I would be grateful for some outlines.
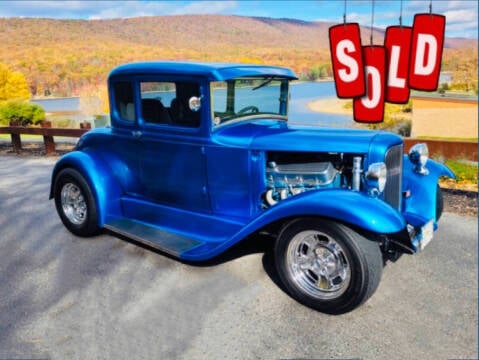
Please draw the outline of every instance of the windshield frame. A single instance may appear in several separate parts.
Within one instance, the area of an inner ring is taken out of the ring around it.
[[[216,81],[210,83],[210,94],[211,122],[213,129],[240,122],[255,120],[259,120],[272,119],[286,121],[288,120],[288,111],[290,94],[289,91],[289,83],[291,79],[272,75],[264,75],[262,76],[250,76],[234,78],[224,81]],[[245,96],[239,96],[238,94],[247,90],[256,91],[264,96],[264,92],[275,87],[279,87],[278,92],[273,92],[272,96],[266,98],[266,100],[271,101],[274,107],[277,104],[278,111],[259,111],[259,103],[247,103],[247,106],[242,106],[241,109],[235,109],[242,101],[246,101]],[[224,104],[224,111],[215,111],[215,90],[224,89],[226,93],[225,97],[220,104]]]

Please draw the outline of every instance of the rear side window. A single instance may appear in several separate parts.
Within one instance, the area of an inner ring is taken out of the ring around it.
[[[115,99],[115,104],[117,112],[120,116],[122,120],[133,122],[135,121],[135,112],[133,84],[127,81],[120,81],[113,84]]]

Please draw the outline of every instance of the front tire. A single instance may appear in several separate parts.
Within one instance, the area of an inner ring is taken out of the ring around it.
[[[347,226],[336,222],[317,218],[299,218],[290,222],[283,228],[278,237],[275,248],[275,262],[278,273],[285,287],[291,296],[302,304],[325,313],[338,314],[350,311],[362,304],[373,294],[380,282],[383,266],[382,254],[378,243],[367,239]]]
[[[85,179],[77,170],[71,168],[67,168],[60,171],[55,179],[54,188],[54,194],[56,209],[58,214],[66,228],[75,235],[86,237],[92,236],[99,233],[97,210],[96,204],[91,190],[89,185]]]

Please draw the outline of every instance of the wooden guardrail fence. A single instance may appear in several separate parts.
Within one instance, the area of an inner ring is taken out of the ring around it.
[[[55,136],[68,137],[79,137],[88,131],[88,129],[57,128],[30,127],[14,126],[10,126],[8,127],[0,127],[0,134],[10,134],[12,146],[14,151],[19,152],[22,148],[21,138],[20,135],[22,134],[35,135],[39,135],[43,136],[43,140],[45,148],[46,153],[50,154],[55,152],[55,145],[54,138]]]
[[[430,156],[434,157],[441,156],[447,159],[461,158],[478,162],[478,143],[473,141],[458,141],[434,140],[410,138],[404,138],[405,150],[406,154],[409,151],[410,147],[417,143],[425,143],[428,145]],[[55,152],[54,136],[69,137],[80,137],[90,129],[85,129],[34,127],[10,126],[8,127],[0,127],[0,134],[10,134],[13,150],[18,151],[22,150],[21,134],[42,135],[46,153],[49,154]]]

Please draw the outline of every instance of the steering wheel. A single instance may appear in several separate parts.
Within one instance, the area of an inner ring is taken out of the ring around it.
[[[238,115],[250,112],[251,113],[258,113],[259,111],[259,110],[256,106],[252,106],[252,105],[243,108],[237,112],[237,116]]]

